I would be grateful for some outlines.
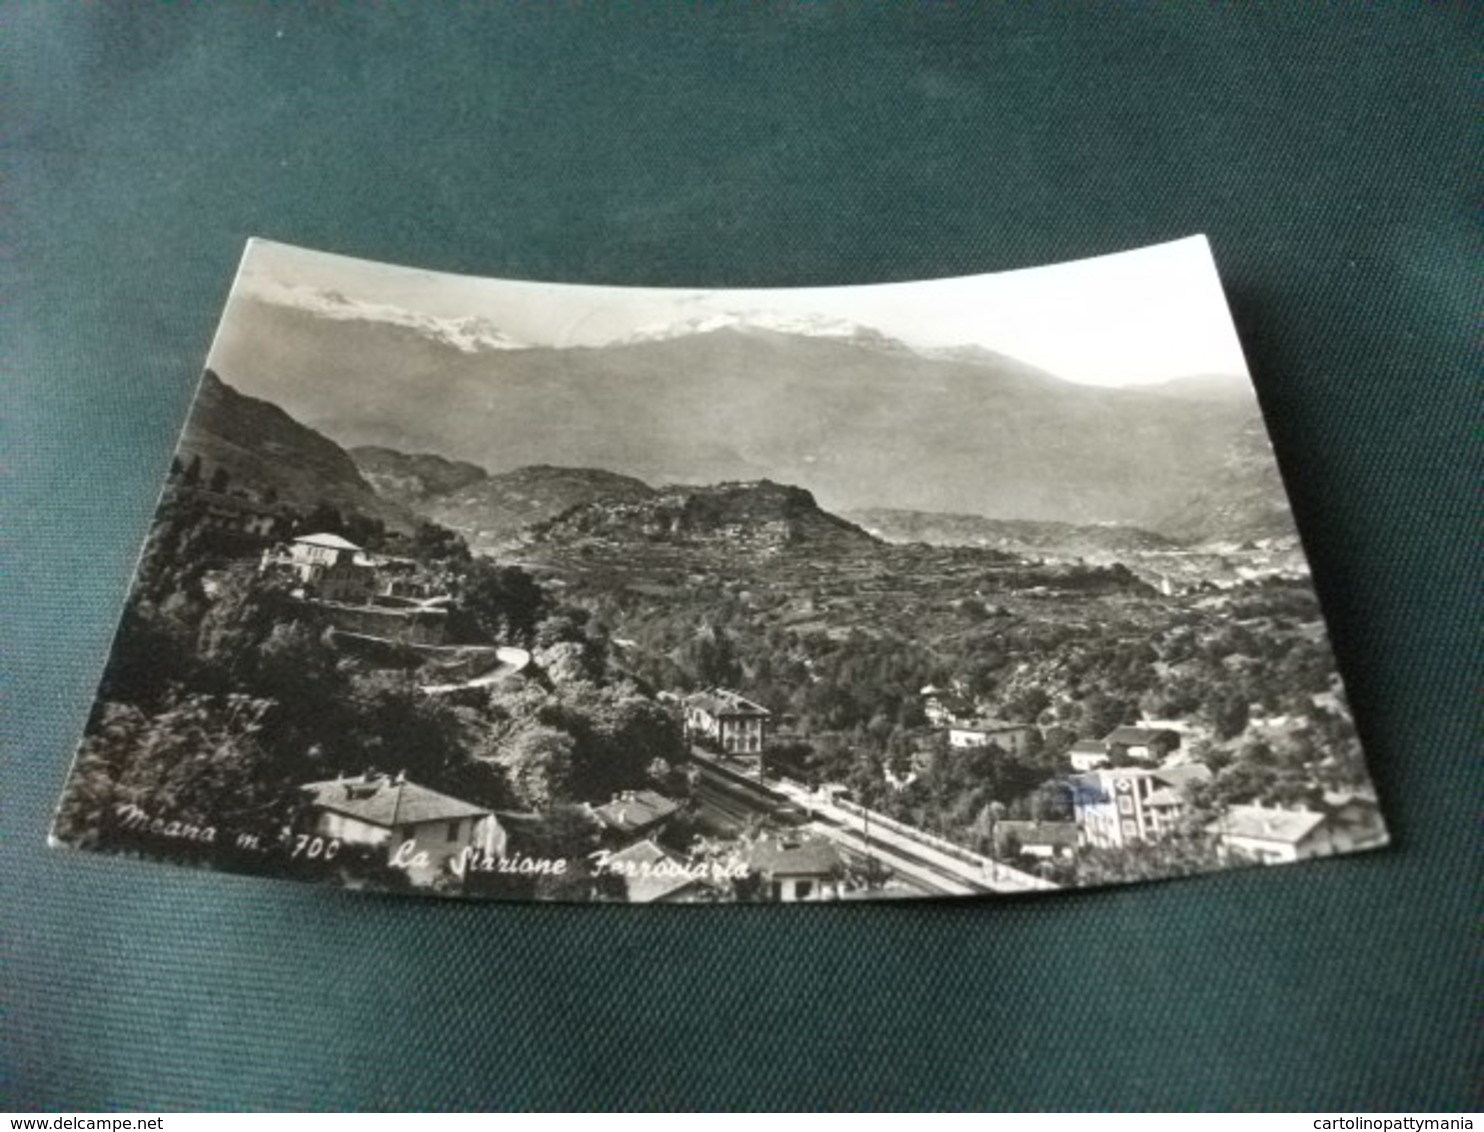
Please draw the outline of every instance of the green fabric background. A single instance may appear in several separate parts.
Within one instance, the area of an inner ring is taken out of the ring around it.
[[[1479,220],[1479,5],[1299,4],[513,4],[509,5],[7,4],[0,12],[5,74],[3,630],[3,1108],[434,1107],[1289,1107],[1338,1110],[1471,1108],[1480,1101],[1480,608],[1477,575]],[[990,271],[1118,250],[1203,230],[1214,241],[1397,843],[1392,851],[1312,866],[1041,899],[782,910],[467,906],[373,898],[46,850],[43,833],[104,658],[138,547],[243,241],[251,235],[428,268],[573,281],[705,285],[842,284]]]

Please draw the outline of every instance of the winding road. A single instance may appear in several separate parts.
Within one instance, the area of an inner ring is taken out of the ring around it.
[[[431,695],[441,695],[463,690],[492,686],[520,672],[530,665],[532,657],[529,651],[511,646],[496,646],[495,655],[498,662],[494,668],[468,681],[452,683],[420,686],[421,692]]]

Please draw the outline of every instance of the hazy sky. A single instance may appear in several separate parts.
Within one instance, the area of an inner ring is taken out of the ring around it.
[[[512,337],[532,345],[599,345],[647,329],[718,313],[758,311],[849,319],[919,348],[978,344],[1080,383],[1116,386],[1157,382],[1195,374],[1246,374],[1246,369],[1206,240],[1195,237],[1133,251],[1052,266],[989,275],[837,288],[714,290],[600,287],[477,278],[385,265],[255,239],[247,248],[237,286],[251,292],[268,287],[281,297],[283,285],[334,291],[353,301],[390,305],[440,318],[481,317]]]

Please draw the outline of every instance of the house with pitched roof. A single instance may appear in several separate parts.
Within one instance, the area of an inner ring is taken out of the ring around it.
[[[652,790],[642,789],[623,791],[615,795],[609,803],[593,808],[594,816],[603,824],[606,841],[626,845],[640,839],[657,835],[682,808],[682,804]]]
[[[843,861],[835,845],[823,837],[767,837],[754,843],[746,852],[748,872],[760,879],[762,898],[780,902],[816,902],[839,899],[845,869]]]
[[[299,583],[304,595],[326,601],[353,604],[367,602],[375,592],[377,575],[359,546],[335,534],[323,532],[296,537],[288,545],[265,550],[260,567],[261,571],[279,570],[288,573]]]
[[[1109,757],[1107,745],[1103,740],[1084,739],[1075,741],[1069,749],[1068,756],[1073,770],[1080,772],[1087,772],[1107,764]]]
[[[1072,856],[1079,843],[1080,830],[1075,822],[1020,820],[1007,819],[996,821],[992,830],[996,857],[1008,857],[1020,854],[1047,859]]]
[[[323,532],[295,537],[288,545],[287,554],[291,564],[304,569],[312,569],[335,565],[345,561],[352,561],[363,552],[361,547],[335,534]]]
[[[602,871],[622,878],[629,903],[687,903],[695,900],[705,886],[690,868],[652,841],[644,839],[606,857],[602,864]]]
[[[1120,726],[1115,728],[1104,737],[1103,742],[1110,755],[1119,752],[1131,759],[1148,762],[1160,762],[1172,752],[1180,748],[1182,735],[1174,729],[1143,726]]]
[[[1331,827],[1326,814],[1305,808],[1291,810],[1253,805],[1234,806],[1205,828],[1216,839],[1221,850],[1233,858],[1260,863],[1282,863],[1333,854],[1336,850]]]
[[[314,782],[301,786],[313,818],[312,833],[328,841],[386,849],[388,864],[404,869],[414,886],[428,885],[447,871],[450,862],[473,851],[489,859],[504,855],[507,835],[493,814],[488,810],[397,777],[369,773],[361,777]]]
[[[773,714],[767,709],[733,691],[722,689],[713,689],[688,696],[684,702],[684,716],[687,738],[702,743],[727,754],[761,754],[767,745]]]
[[[986,747],[993,743],[1007,753],[1018,756],[1025,754],[1029,747],[1033,728],[1029,724],[1017,723],[995,719],[984,719],[965,724],[954,724],[948,728],[949,747],[961,750]]]

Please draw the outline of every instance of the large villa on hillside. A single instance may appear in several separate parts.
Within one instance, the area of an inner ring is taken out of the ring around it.
[[[429,596],[428,587],[417,582],[419,563],[412,559],[373,553],[338,535],[322,532],[298,537],[264,551],[259,564],[260,574],[284,576],[293,584],[295,596],[326,609],[336,628],[349,633],[430,645],[442,645],[447,637],[447,596]]]
[[[336,534],[323,532],[296,537],[286,545],[271,548],[263,553],[259,569],[264,572],[277,571],[293,577],[303,589],[305,596],[313,596],[321,600],[357,604],[368,601],[376,591],[377,571],[362,548]]]

